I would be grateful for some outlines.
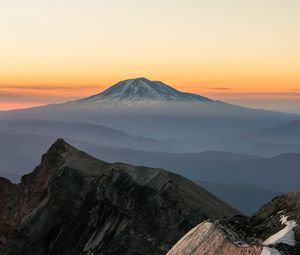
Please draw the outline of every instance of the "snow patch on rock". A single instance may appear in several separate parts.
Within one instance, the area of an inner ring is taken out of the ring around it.
[[[297,224],[295,220],[288,221],[288,216],[281,216],[280,222],[285,225],[285,228],[284,228],[273,235],[271,236],[263,242],[263,245],[272,245],[280,243],[284,243],[289,245],[291,246],[295,246],[295,237],[293,229],[297,226]]]
[[[274,248],[264,247],[261,254],[259,255],[281,255],[281,254],[278,250]]]

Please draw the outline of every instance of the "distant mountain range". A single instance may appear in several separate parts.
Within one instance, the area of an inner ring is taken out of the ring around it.
[[[15,180],[35,166],[39,161],[40,156],[50,144],[60,137],[97,157],[111,162],[120,161],[135,164],[167,168],[195,181],[210,183],[210,190],[219,194],[224,194],[223,199],[247,213],[251,213],[274,193],[285,191],[299,187],[299,178],[300,156],[294,152],[300,152],[299,125],[299,115],[246,108],[210,99],[196,94],[181,92],[159,81],[153,81],[143,78],[138,78],[119,82],[102,93],[86,98],[65,103],[14,111],[0,112],[0,156],[1,162],[0,171],[3,175]],[[239,188],[241,196],[235,199],[230,184]]]
[[[300,145],[300,120],[295,120],[293,121],[287,122],[277,125],[275,125],[259,129],[253,130],[244,134],[240,135],[234,137],[235,142],[241,146],[249,145],[266,144],[273,145],[276,150],[276,144],[286,146]]]
[[[268,158],[264,158],[255,156],[224,152],[218,152],[188,153],[184,154],[163,152],[148,151],[144,151],[101,145],[97,145],[67,138],[68,142],[98,158],[111,162],[123,162],[138,165],[144,165],[166,169],[182,175],[200,184],[211,192],[217,195],[225,201],[246,213],[251,214],[272,197],[281,192],[294,189],[300,186],[300,173],[298,169],[300,168],[300,154],[284,154],[276,157]],[[0,171],[0,175],[8,178],[14,181],[19,181],[21,176],[28,173],[33,167],[39,163],[39,159],[46,149],[58,138],[45,136],[31,135],[12,135],[0,134],[0,160],[1,164]]]
[[[237,134],[224,140],[224,143],[231,147],[233,151],[248,154],[259,155],[268,157],[278,155],[284,153],[300,153],[300,120],[295,120],[293,121],[285,122],[282,124],[277,125],[273,125],[263,128],[254,129],[241,134]]]
[[[17,120],[1,121],[0,119],[0,132],[8,134],[17,134],[15,135],[29,134],[42,136],[65,137],[81,141],[103,145],[109,145],[122,148],[132,148],[142,150],[159,150],[166,151],[171,150],[170,146],[165,142],[141,136],[136,137],[125,132],[104,126],[86,123],[74,122],[51,121],[39,120]]]
[[[227,150],[229,146],[226,142],[230,137],[244,134],[253,130],[285,123],[297,119],[298,115],[246,108],[214,100],[195,94],[181,92],[159,81],[153,81],[143,78],[138,78],[119,82],[102,93],[86,98],[66,103],[0,113],[0,119],[5,120],[11,119],[50,120],[69,122],[82,122],[95,124],[119,130],[136,137],[144,137],[171,142],[173,148],[179,152],[195,152],[207,150]]]

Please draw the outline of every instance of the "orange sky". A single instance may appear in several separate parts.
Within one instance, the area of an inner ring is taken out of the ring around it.
[[[222,80],[179,81],[164,79],[167,83],[180,90],[192,92],[204,95],[214,99],[221,100],[251,107],[273,109],[289,109],[300,108],[300,90],[293,86],[287,87],[278,85],[277,87],[272,84],[272,89],[268,89],[268,86],[259,86],[256,88],[247,85],[241,86],[233,81],[229,82]],[[24,108],[53,103],[57,103],[85,97],[98,93],[125,77],[120,77],[120,79],[108,81],[105,85],[103,81],[103,83],[87,85],[73,85],[69,84],[63,85],[0,85],[0,110],[6,110]]]
[[[300,0],[226,0],[195,0],[179,1],[163,0],[142,1],[134,0],[89,1],[73,0],[46,0],[42,1],[32,0],[23,1],[11,0],[0,3],[0,110],[20,108],[70,100],[95,94],[123,79],[143,76],[155,80],[160,80],[178,89],[198,93],[214,98],[253,107],[264,107],[272,109],[300,108],[300,14]]]

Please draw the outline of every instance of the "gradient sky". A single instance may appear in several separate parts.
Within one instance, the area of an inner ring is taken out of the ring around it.
[[[199,93],[210,97],[248,106],[275,109],[300,108],[300,0],[151,0],[147,1],[129,0],[0,0],[0,109],[13,109],[63,101],[86,96],[97,93],[120,80],[141,76],[156,80],[161,80],[181,90]]]

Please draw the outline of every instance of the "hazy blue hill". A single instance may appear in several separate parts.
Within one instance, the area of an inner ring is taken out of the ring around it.
[[[284,147],[284,144],[291,145],[300,145],[300,119],[292,121],[264,128],[254,130],[245,134],[234,137],[235,142],[243,146],[251,145],[253,146],[257,144],[269,144],[269,146],[278,144],[282,144]]]
[[[280,192],[267,189],[261,186],[256,185],[252,184],[226,184],[222,183],[208,182],[198,181],[197,183],[201,186],[205,188],[228,203],[244,212],[249,215],[253,214],[256,210],[262,206],[268,201],[280,194]]]
[[[12,135],[0,133],[0,170],[2,175],[15,181],[19,179],[21,175],[27,172],[39,163],[40,157],[47,149],[50,144],[54,142],[56,138],[52,137],[46,137],[35,135]]]
[[[259,143],[247,149],[240,151],[243,153],[263,156],[268,157],[274,156],[285,153],[300,153],[300,144],[296,144],[278,143]]]
[[[185,153],[147,152],[128,149],[118,149],[110,147],[105,147],[82,144],[80,148],[87,151],[91,154],[111,162],[119,161],[126,162],[138,165],[148,165],[154,167],[159,167],[171,170],[183,175],[192,180],[197,181],[201,180],[206,181],[230,184],[234,183],[241,184],[245,183],[257,185],[275,191],[286,191],[298,188],[300,185],[300,154],[283,154],[276,157],[264,158],[257,156],[230,153],[218,152],[190,153]]]
[[[99,125],[85,123],[75,122],[47,121],[43,120],[12,120],[8,121],[0,121],[0,132],[3,132],[11,134],[28,134],[45,136],[66,137],[96,144],[107,145],[118,147],[122,147],[146,150],[169,150],[170,148],[166,142],[141,136],[137,137],[130,135],[125,132],[115,129]]]

